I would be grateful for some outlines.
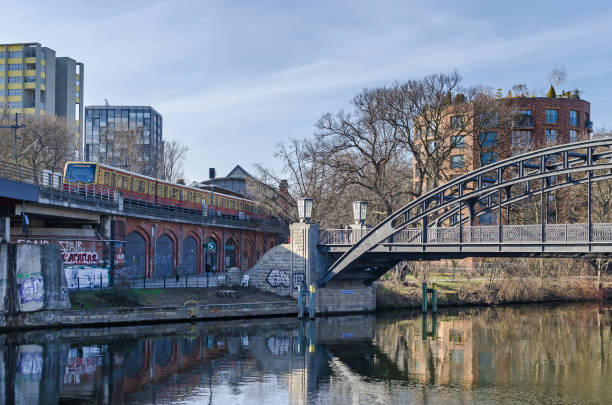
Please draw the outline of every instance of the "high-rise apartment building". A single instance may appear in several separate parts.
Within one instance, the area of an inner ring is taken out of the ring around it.
[[[75,137],[75,153],[81,153],[81,142],[83,111],[83,91],[84,65],[69,57],[56,57],[56,52],[52,49],[43,46],[39,43],[20,43],[18,44],[0,44],[0,108],[10,114],[31,114],[36,115],[53,114],[63,117],[69,125],[73,122]]]
[[[85,115],[84,160],[89,161],[95,161],[123,168],[123,162],[117,147],[115,135],[119,132],[135,135],[142,165],[142,174],[153,176],[158,174],[159,164],[163,151],[162,124],[162,116],[153,108],[149,106],[119,106],[104,105],[100,106],[85,106]]]

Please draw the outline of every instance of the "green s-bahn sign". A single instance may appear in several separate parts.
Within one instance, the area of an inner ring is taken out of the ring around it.
[[[216,244],[214,240],[209,240],[206,244],[206,248],[207,250],[212,251],[216,250]]]

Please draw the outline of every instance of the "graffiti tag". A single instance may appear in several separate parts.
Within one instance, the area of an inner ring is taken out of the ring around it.
[[[294,273],[293,276],[293,283],[294,289],[298,290],[298,286],[306,284],[305,283],[305,277],[304,273]]]
[[[291,280],[288,274],[284,271],[276,269],[270,270],[270,272],[266,280],[273,287],[280,287],[278,286],[290,287]]]
[[[271,354],[276,356],[280,356],[288,354],[290,343],[289,338],[284,336],[272,336],[267,339],[267,346]]]
[[[23,304],[34,302],[38,303],[43,301],[43,286],[44,284],[42,276],[39,274],[32,274],[29,278],[25,278],[22,282],[19,287],[20,302]]]

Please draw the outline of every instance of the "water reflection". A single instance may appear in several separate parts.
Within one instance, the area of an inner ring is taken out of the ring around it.
[[[554,306],[454,310],[427,317],[409,313],[393,313],[388,315],[323,318],[312,322],[300,322],[295,319],[280,319],[97,329],[72,329],[60,331],[40,331],[0,336],[4,343],[0,358],[0,403],[33,404],[74,404],[211,403],[278,404],[508,403],[610,403],[612,399],[612,316],[610,310],[591,305]]]

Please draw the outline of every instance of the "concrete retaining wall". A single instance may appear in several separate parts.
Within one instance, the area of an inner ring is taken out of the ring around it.
[[[7,329],[14,329],[18,330],[32,328],[98,325],[131,324],[165,322],[181,322],[199,320],[257,317],[270,316],[297,315],[297,304],[293,300],[284,302],[223,304],[204,305],[195,307],[163,307],[125,308],[90,310],[44,311],[21,313],[8,319]]]
[[[250,284],[260,289],[280,295],[297,297],[297,286],[301,284],[305,287],[314,284],[316,285],[327,269],[326,259],[318,250],[319,227],[315,224],[298,223],[290,226],[291,243],[280,245],[269,251],[247,272],[250,276]],[[376,289],[375,284],[366,285],[362,280],[330,280],[325,287],[317,288],[316,293],[316,313],[325,314],[359,312],[373,312],[376,308]],[[306,308],[310,300],[305,300]]]
[[[10,318],[22,313],[50,310],[71,309],[59,246],[55,245],[9,244],[0,244],[0,327],[5,326]]]

